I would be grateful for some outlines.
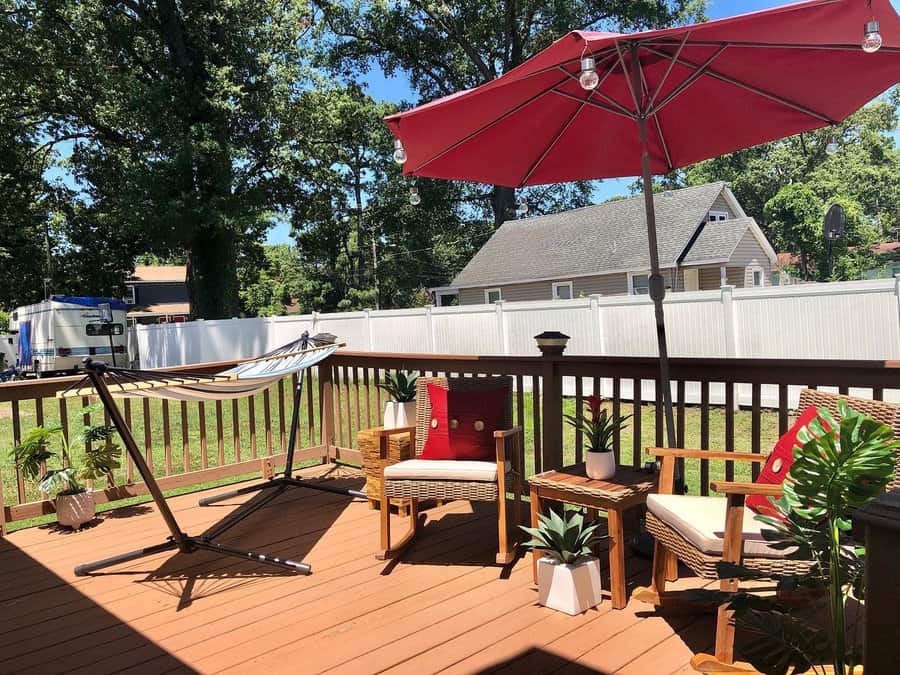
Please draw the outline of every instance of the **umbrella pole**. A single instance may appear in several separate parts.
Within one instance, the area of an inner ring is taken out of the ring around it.
[[[639,113],[637,120],[641,149],[642,179],[651,267],[651,275],[649,281],[649,292],[654,304],[655,319],[658,345],[660,378],[659,385],[662,389],[667,443],[668,447],[676,447],[674,416],[670,382],[670,373],[664,317],[663,302],[665,295],[665,285],[659,266],[656,225],[647,131],[647,120],[645,115]],[[639,405],[640,401],[635,401],[633,405]]]

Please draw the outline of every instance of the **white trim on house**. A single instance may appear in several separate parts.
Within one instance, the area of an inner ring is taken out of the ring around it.
[[[714,222],[725,221],[729,220],[729,214],[727,211],[711,210],[707,214],[707,222]],[[715,216],[715,218],[712,217]]]
[[[730,189],[728,185],[725,185],[721,193],[724,197],[729,207],[735,215],[735,218],[745,218],[747,215],[738,201]]]
[[[502,301],[502,288],[498,287],[492,288],[484,288],[484,296],[485,304],[493,304],[499,301]],[[495,292],[497,293],[497,300],[492,301],[490,298],[490,294]]]
[[[650,271],[628,272],[627,275],[627,279],[628,295],[649,295],[649,281]],[[648,280],[647,293],[636,293],[634,287],[632,278],[636,276],[646,276]]]
[[[745,288],[754,288],[766,286],[766,279],[763,267],[757,264],[746,265],[744,269],[744,282]],[[756,274],[759,274],[759,284],[756,283]]]
[[[552,282],[551,297],[553,299],[574,299],[574,286],[572,281],[565,281],[561,282]],[[557,289],[563,287],[568,287],[569,291],[568,298],[559,298],[557,293]]]

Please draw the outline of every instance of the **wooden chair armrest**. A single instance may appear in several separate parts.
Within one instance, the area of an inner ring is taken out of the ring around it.
[[[506,452],[506,447],[507,441],[521,436],[523,432],[522,426],[517,426],[510,429],[502,430],[495,430],[493,436],[495,440],[496,460],[498,467],[498,471],[505,472]]]
[[[684,458],[710,459],[753,462],[763,463],[767,460],[768,455],[753,453],[726,451],[720,451],[693,449],[666,448],[648,447],[646,450],[647,454],[659,457],[665,457],[669,456]]]
[[[782,496],[783,492],[781,485],[767,484],[760,484],[747,482],[711,481],[711,487],[714,491],[730,495],[756,495],[769,496],[778,498]]]
[[[406,426],[408,427],[403,427],[388,429],[382,427],[378,427],[368,430],[379,438],[402,434],[406,434],[414,432],[416,428],[415,426]]]
[[[505,439],[513,436],[518,434],[522,432],[522,426],[516,426],[510,429],[502,430],[498,430],[494,431],[493,437],[496,439],[501,438]]]

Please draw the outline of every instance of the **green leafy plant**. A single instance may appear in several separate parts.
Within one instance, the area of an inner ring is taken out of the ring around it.
[[[378,387],[386,391],[393,400],[400,403],[414,401],[416,398],[417,375],[413,374],[412,375],[399,371],[392,373],[386,373],[385,381],[378,384]]]
[[[762,531],[773,547],[785,551],[788,558],[813,561],[806,575],[764,576],[738,565],[720,563],[719,578],[767,578],[776,580],[782,590],[812,590],[807,607],[788,606],[777,598],[756,596],[741,592],[725,595],[737,625],[749,632],[753,637],[741,645],[744,657],[763,673],[781,674],[811,669],[824,673],[817,664],[830,663],[836,673],[850,672],[861,659],[861,643],[857,618],[848,608],[864,599],[865,548],[850,537],[852,513],[880,495],[893,478],[895,453],[900,446],[890,427],[856,411],[841,400],[838,420],[822,407],[817,418],[800,431],[793,464],[783,485],[783,497],[772,501],[775,514],[755,516],[770,529]],[[828,617],[827,627],[816,626],[815,615]],[[848,631],[848,615],[853,621]]]
[[[524,547],[540,550],[561,564],[575,565],[592,554],[591,546],[600,538],[596,533],[601,523],[586,524],[583,515],[580,511],[572,511],[561,516],[554,510],[550,509],[549,515],[538,515],[539,526],[535,528],[519,526],[532,537],[528,542],[522,543]]]
[[[76,439],[85,445],[81,458],[81,466],[77,467],[69,440],[60,424],[35,427],[28,431],[21,443],[12,449],[11,456],[16,465],[29,480],[37,480],[40,491],[57,496],[85,492],[81,482],[106,477],[111,486],[113,483],[113,471],[120,467],[121,447],[115,442],[116,434],[114,427],[104,424],[84,426]],[[99,406],[87,406],[79,414],[98,412]],[[48,468],[53,463],[59,464],[56,468]]]
[[[615,431],[625,429],[627,421],[632,415],[614,417],[606,407],[606,400],[597,394],[584,398],[587,409],[587,415],[583,410],[580,417],[573,415],[563,415],[569,425],[582,432],[586,451],[591,452],[612,452]]]

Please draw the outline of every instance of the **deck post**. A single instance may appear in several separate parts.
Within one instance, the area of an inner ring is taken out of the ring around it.
[[[555,359],[563,357],[546,357],[542,367],[541,395],[542,399],[541,416],[543,459],[542,466],[543,470],[558,469],[563,467],[563,416],[562,379]]]
[[[332,454],[332,448],[334,444],[334,430],[335,426],[334,415],[334,392],[332,366],[327,363],[317,366],[320,392],[321,443],[325,447],[326,455],[330,458]]]

